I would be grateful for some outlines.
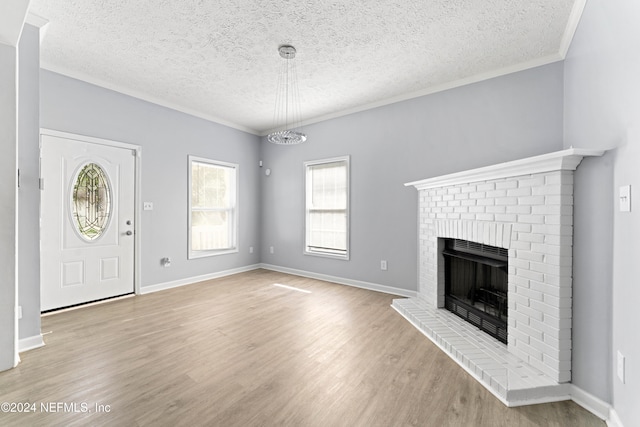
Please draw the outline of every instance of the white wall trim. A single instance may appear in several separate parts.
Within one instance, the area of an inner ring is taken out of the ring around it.
[[[300,125],[305,126],[356,113],[453,89],[495,78],[562,61],[567,52],[560,52],[488,72],[459,79],[451,82],[447,82],[422,90],[412,92],[383,100],[304,120]],[[210,114],[163,99],[151,96],[132,88],[128,88],[116,83],[108,82],[90,75],[42,61],[41,68],[100,87],[171,109],[258,136],[266,136],[274,129],[260,130],[254,129]],[[576,29],[570,30],[568,26],[564,37],[571,40]],[[577,21],[574,25],[570,20],[570,28],[577,27]],[[564,45],[564,38],[560,48],[562,49]]]
[[[566,57],[574,36],[577,30],[578,25],[581,19],[584,9],[586,5],[586,0],[577,0],[574,4],[561,41],[559,49],[559,52],[563,59]]]
[[[125,95],[163,107],[167,108],[209,121],[255,135],[260,134],[257,130],[196,110],[168,100],[158,98],[147,94],[132,88],[128,88],[117,83],[109,82],[81,72],[64,68],[45,62],[41,62],[41,68],[56,73]]]
[[[19,339],[18,346],[18,352],[23,352],[38,348],[45,346],[45,342],[44,342],[42,334],[38,334],[30,337]]]
[[[477,83],[499,77],[562,61],[565,57],[558,53],[553,54],[487,72],[478,74],[433,86],[426,89],[416,91],[347,109],[301,121],[301,126],[307,126],[312,124],[329,120],[360,112],[369,110],[433,94]],[[259,136],[265,136],[276,129],[270,129],[260,133]]]
[[[11,5],[5,6],[3,3],[2,11],[2,15],[0,15],[0,44],[4,44],[13,47],[17,47],[19,43],[24,25],[25,19],[29,9],[30,0],[20,0],[11,2]]]
[[[259,265],[263,269],[290,274],[310,278],[327,281],[329,282],[375,291],[395,295],[407,297],[417,297],[417,291],[412,291],[384,285],[344,278],[318,273],[284,267],[264,263]]]
[[[328,275],[266,264],[256,264],[194,277],[142,287],[140,294],[147,294],[177,287],[189,285],[208,280],[219,278],[262,268],[268,270],[317,279],[350,286],[407,297],[416,297],[416,292],[393,287],[337,277]],[[572,401],[606,422],[608,427],[624,427],[615,410],[611,405],[572,384],[568,384],[570,388],[570,397]],[[19,353],[45,346],[44,337],[41,334],[19,340]],[[557,401],[557,399],[547,400],[533,400],[517,403],[522,404],[530,404]],[[506,405],[509,405],[500,396],[493,394]],[[474,373],[460,365],[464,369],[476,378]]]
[[[26,18],[25,22],[30,25],[34,26],[41,29],[47,26],[50,22],[49,20],[45,18],[30,11],[29,11],[26,17]]]
[[[140,294],[146,294],[214,279],[254,270],[262,268],[268,270],[326,281],[389,294],[407,297],[417,297],[417,292],[389,286],[356,280],[342,278],[334,276],[295,269],[268,264],[261,263],[199,276],[151,285],[143,286],[140,290]]]
[[[141,248],[142,220],[141,197],[142,191],[141,186],[142,180],[141,176],[142,148],[140,145],[119,141],[105,139],[78,134],[71,133],[45,128],[40,128],[40,140],[45,135],[89,143],[132,150],[135,152],[135,166],[134,211],[134,223],[135,227],[134,242],[134,287],[133,291],[137,294],[140,294],[141,278]]]
[[[50,22],[45,18],[31,12],[30,11],[27,15],[25,23],[33,26],[39,29],[39,42],[42,46],[43,41],[50,26]]]
[[[616,411],[610,404],[572,384],[570,384],[571,388],[570,395],[571,393],[571,400],[585,409],[594,415],[604,420],[608,427],[624,427]]]
[[[40,134],[41,134],[78,141],[109,146],[134,150],[141,150],[141,146],[125,142],[118,141],[94,137],[91,136],[78,134],[61,131],[45,128],[40,128]]]
[[[609,415],[607,419],[605,420],[608,427],[624,427],[624,426],[615,410],[616,409],[610,408]]]
[[[571,400],[582,407],[605,421],[609,419],[610,412],[612,409],[610,404],[572,384],[570,392],[571,396]]]
[[[261,268],[259,264],[255,264],[246,266],[203,275],[186,278],[168,282],[161,283],[153,285],[149,285],[141,287],[139,294],[147,294],[192,284],[208,280],[229,276],[235,274],[251,271]]]

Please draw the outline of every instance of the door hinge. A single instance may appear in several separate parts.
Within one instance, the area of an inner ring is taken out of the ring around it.
[[[39,188],[40,190],[44,190],[44,178],[39,178]]]
[[[17,169],[17,187],[19,190],[20,186],[20,169]]]

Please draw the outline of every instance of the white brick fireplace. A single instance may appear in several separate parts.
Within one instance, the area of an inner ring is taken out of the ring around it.
[[[585,156],[600,156],[603,151],[571,149],[544,155],[405,184],[419,190],[419,285],[417,298],[394,300],[392,306],[506,404],[512,406],[537,402],[568,399],[566,385],[571,379],[572,264],[573,214],[573,172]],[[508,249],[508,345],[503,344],[444,308],[444,282],[441,238],[453,238]]]

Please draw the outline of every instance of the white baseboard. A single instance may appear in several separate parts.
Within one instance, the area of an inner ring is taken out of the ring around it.
[[[45,345],[42,334],[39,334],[34,336],[21,339],[19,339],[18,344],[18,353],[23,352],[41,347]]]
[[[329,275],[267,264],[261,263],[194,277],[142,287],[139,294],[146,294],[228,276],[261,268],[268,270],[321,280],[405,297],[417,297],[417,292],[378,284],[355,280],[347,279]],[[570,399],[604,421],[608,427],[624,427],[615,410],[611,405],[572,384],[568,384],[570,388]],[[18,344],[18,352],[23,352],[45,346],[44,337],[40,334],[35,336],[19,339]],[[505,403],[500,397],[496,395],[496,397]]]
[[[318,273],[284,267],[264,263],[259,265],[260,268],[299,276],[322,280],[344,285],[395,295],[407,297],[417,297],[417,292],[399,288],[367,282],[349,279]]]
[[[607,424],[608,427],[624,427],[621,421],[618,416],[617,412],[612,408],[610,408],[609,415],[607,419],[605,420]]]
[[[204,281],[228,276],[261,268],[259,264],[255,264],[234,269],[226,270],[214,273],[198,276],[167,282],[146,286],[140,287],[140,294],[146,294],[182,286],[196,283]]]
[[[572,384],[571,387],[571,400],[584,408],[596,416],[604,420],[608,427],[624,427],[615,410],[610,404]]]
[[[609,419],[609,415],[612,408],[610,404],[572,384],[571,385],[570,395],[573,401],[587,410],[605,421]]]

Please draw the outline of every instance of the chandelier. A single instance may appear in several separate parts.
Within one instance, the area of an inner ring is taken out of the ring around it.
[[[290,145],[302,143],[306,141],[307,137],[301,128],[300,98],[299,95],[295,60],[296,50],[292,45],[281,45],[278,49],[280,55],[283,59],[281,68],[278,79],[274,112],[274,129],[281,129],[271,133],[267,136],[267,140],[271,143],[275,144]]]

